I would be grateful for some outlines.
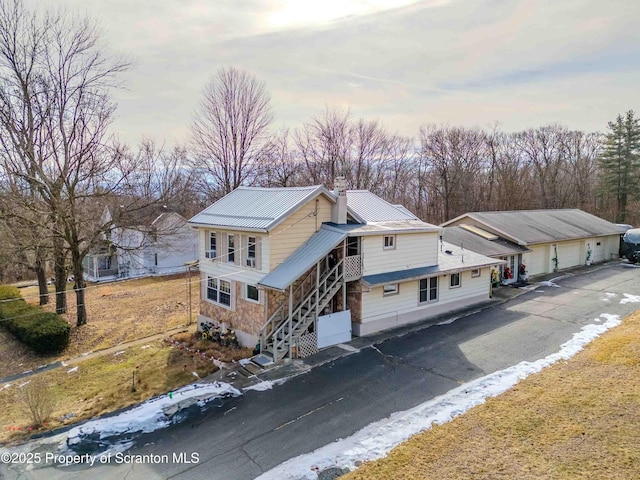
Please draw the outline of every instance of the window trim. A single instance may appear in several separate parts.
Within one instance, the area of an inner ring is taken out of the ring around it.
[[[257,268],[257,250],[258,244],[256,236],[247,236],[247,243],[246,258],[245,263],[247,267],[252,268]],[[250,260],[253,260],[253,266],[250,265]],[[253,252],[252,251],[253,248]]]
[[[391,296],[399,294],[399,284],[397,283],[393,283],[395,284],[391,284],[383,285],[383,296]],[[387,286],[388,287],[395,287],[395,289],[394,290],[386,291]]]
[[[395,250],[396,248],[396,235],[384,235],[383,238],[383,250]],[[388,244],[387,239],[391,239],[389,243]]]
[[[455,273],[449,274],[449,288],[451,289],[460,288],[461,286],[461,274],[462,273],[459,272]],[[457,276],[458,280],[457,285],[454,285],[452,284],[454,276]]]
[[[207,281],[205,284],[205,298],[209,302],[227,309],[232,309],[233,297],[233,283],[229,281],[217,277],[207,276]],[[228,304],[221,301],[222,296],[223,294],[228,296],[229,300]],[[223,282],[229,285],[229,289],[228,292],[222,290],[222,286]],[[210,292],[215,292],[215,295],[210,296]]]
[[[471,270],[471,278],[476,278],[481,277],[481,270],[480,268],[476,268]],[[473,273],[476,272],[478,273]]]
[[[235,264],[236,250],[236,241],[235,234],[227,234],[227,255],[226,259],[227,263],[230,263]]]
[[[261,296],[260,291],[256,285],[252,284],[245,284],[244,292],[245,294],[244,296],[246,301],[253,303],[260,304]],[[249,297],[249,287],[253,287],[256,291],[257,295],[257,299],[253,299]]]
[[[422,305],[426,304],[435,303],[439,301],[439,281],[438,276],[432,276],[419,279],[418,284],[418,304]],[[422,291],[426,291],[426,300],[422,301],[421,296]],[[434,288],[436,294],[434,299],[431,299],[431,292]],[[426,280],[426,288],[424,289],[421,288],[421,282]],[[431,280],[435,280],[435,289],[431,284]]]

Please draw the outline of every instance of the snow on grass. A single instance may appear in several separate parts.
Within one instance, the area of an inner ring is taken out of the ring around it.
[[[484,402],[486,398],[499,395],[515,385],[521,380],[561,360],[567,360],[584,348],[584,346],[607,330],[620,324],[619,315],[601,314],[604,323],[586,325],[567,342],[562,345],[559,351],[535,362],[522,362],[514,366],[485,376],[460,386],[411,409],[395,413],[384,419],[369,425],[347,438],[338,440],[314,451],[289,460],[258,477],[262,480],[275,479],[303,479],[316,480],[319,472],[331,467],[354,469],[357,463],[374,460],[386,456],[391,449],[421,431],[428,429],[434,424],[445,423]]]
[[[68,434],[66,444],[71,447],[78,445],[87,437],[97,437],[101,440],[118,437],[126,434],[141,433],[148,433],[169,426],[172,422],[172,414],[180,410],[181,405],[197,403],[202,406],[215,398],[233,396],[240,396],[242,393],[227,383],[216,382],[211,384],[192,384],[177,390],[169,394],[154,398],[119,414],[89,421],[70,430]]]
[[[640,295],[633,295],[625,293],[623,294],[625,298],[621,299],[620,304],[633,303],[640,303]]]
[[[77,372],[79,367],[77,366],[72,368],[67,371],[68,375],[70,373],[75,373]]]
[[[11,387],[11,385],[12,384],[8,383],[6,384],[0,388],[0,391],[2,391]]]

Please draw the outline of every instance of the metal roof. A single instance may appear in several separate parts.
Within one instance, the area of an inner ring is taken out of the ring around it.
[[[554,209],[546,210],[499,211],[493,212],[473,212],[462,215],[441,225],[446,226],[466,218],[472,219],[502,236],[524,245],[561,241],[625,233],[622,228],[601,218],[578,209]]]
[[[335,201],[335,197],[322,186],[310,186],[308,187],[265,188],[249,187],[239,187],[190,219],[189,223],[195,226],[210,226],[267,231],[272,229],[303,204],[320,194],[325,194],[331,201]]]
[[[362,221],[367,223],[376,222],[410,220],[415,220],[418,218],[407,210],[403,208],[401,209],[391,204],[369,191],[365,190],[347,190],[347,204],[352,213],[355,213]]]
[[[440,274],[455,273],[467,270],[506,263],[504,261],[495,259],[458,247],[446,242],[442,242],[442,250],[438,250],[438,265],[419,267],[363,276],[363,282],[369,286],[376,286],[393,283],[403,282]],[[448,250],[451,254],[446,253]]]
[[[442,237],[444,241],[457,246],[463,246],[465,250],[469,250],[491,257],[496,257],[514,255],[529,251],[527,248],[523,247],[504,239],[488,240],[465,229],[460,226],[444,227]]]
[[[418,220],[407,220],[403,221],[392,221],[364,224],[337,224],[330,222],[322,224],[329,228],[346,232],[351,236],[381,235],[394,234],[408,234],[430,232],[440,232],[443,228]]]
[[[310,239],[296,250],[272,271],[260,280],[259,285],[278,290],[283,291],[293,283],[325,256],[348,235],[346,233],[322,227]]]

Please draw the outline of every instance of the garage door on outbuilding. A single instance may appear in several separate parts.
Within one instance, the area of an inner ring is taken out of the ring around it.
[[[619,241],[623,228],[613,223],[578,209],[560,209],[556,210],[534,210],[491,212],[473,212],[462,215],[442,224],[445,228],[467,225],[488,232],[527,250],[522,256],[522,261],[527,267],[528,275],[538,275],[586,264],[588,260],[593,263],[609,260],[617,258]]]

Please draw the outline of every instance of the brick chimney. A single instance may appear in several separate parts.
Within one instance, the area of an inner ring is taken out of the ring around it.
[[[338,224],[347,224],[347,188],[346,179],[343,177],[336,177],[334,184],[334,194],[337,198],[337,202],[333,205],[332,214],[332,222]]]

